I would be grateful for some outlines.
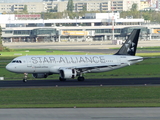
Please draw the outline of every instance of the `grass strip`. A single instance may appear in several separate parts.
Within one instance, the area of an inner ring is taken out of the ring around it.
[[[160,91],[160,86],[129,86],[124,87],[119,86],[115,87],[110,86],[112,87],[62,87],[40,88],[1,88],[0,93],[1,99],[0,108],[30,108],[34,107],[39,108],[51,107],[55,108],[62,107],[115,107],[160,107],[160,100],[159,102],[160,96],[159,97]]]

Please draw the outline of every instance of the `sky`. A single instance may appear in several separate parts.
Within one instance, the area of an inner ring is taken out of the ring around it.
[[[0,0],[0,3],[16,3],[29,2],[42,2],[44,0]]]

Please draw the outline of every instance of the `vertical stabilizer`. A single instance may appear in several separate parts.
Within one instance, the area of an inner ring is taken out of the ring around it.
[[[136,51],[139,37],[140,31],[140,29],[134,29],[127,40],[125,42],[119,50],[115,55],[128,55],[135,56]]]

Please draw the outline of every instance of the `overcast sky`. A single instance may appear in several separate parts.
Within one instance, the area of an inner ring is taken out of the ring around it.
[[[0,3],[15,3],[28,2],[42,2],[44,0],[0,0]]]

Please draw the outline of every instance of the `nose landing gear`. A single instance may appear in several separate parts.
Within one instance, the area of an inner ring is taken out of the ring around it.
[[[27,81],[28,73],[24,73],[24,75],[23,82],[26,83]]]

